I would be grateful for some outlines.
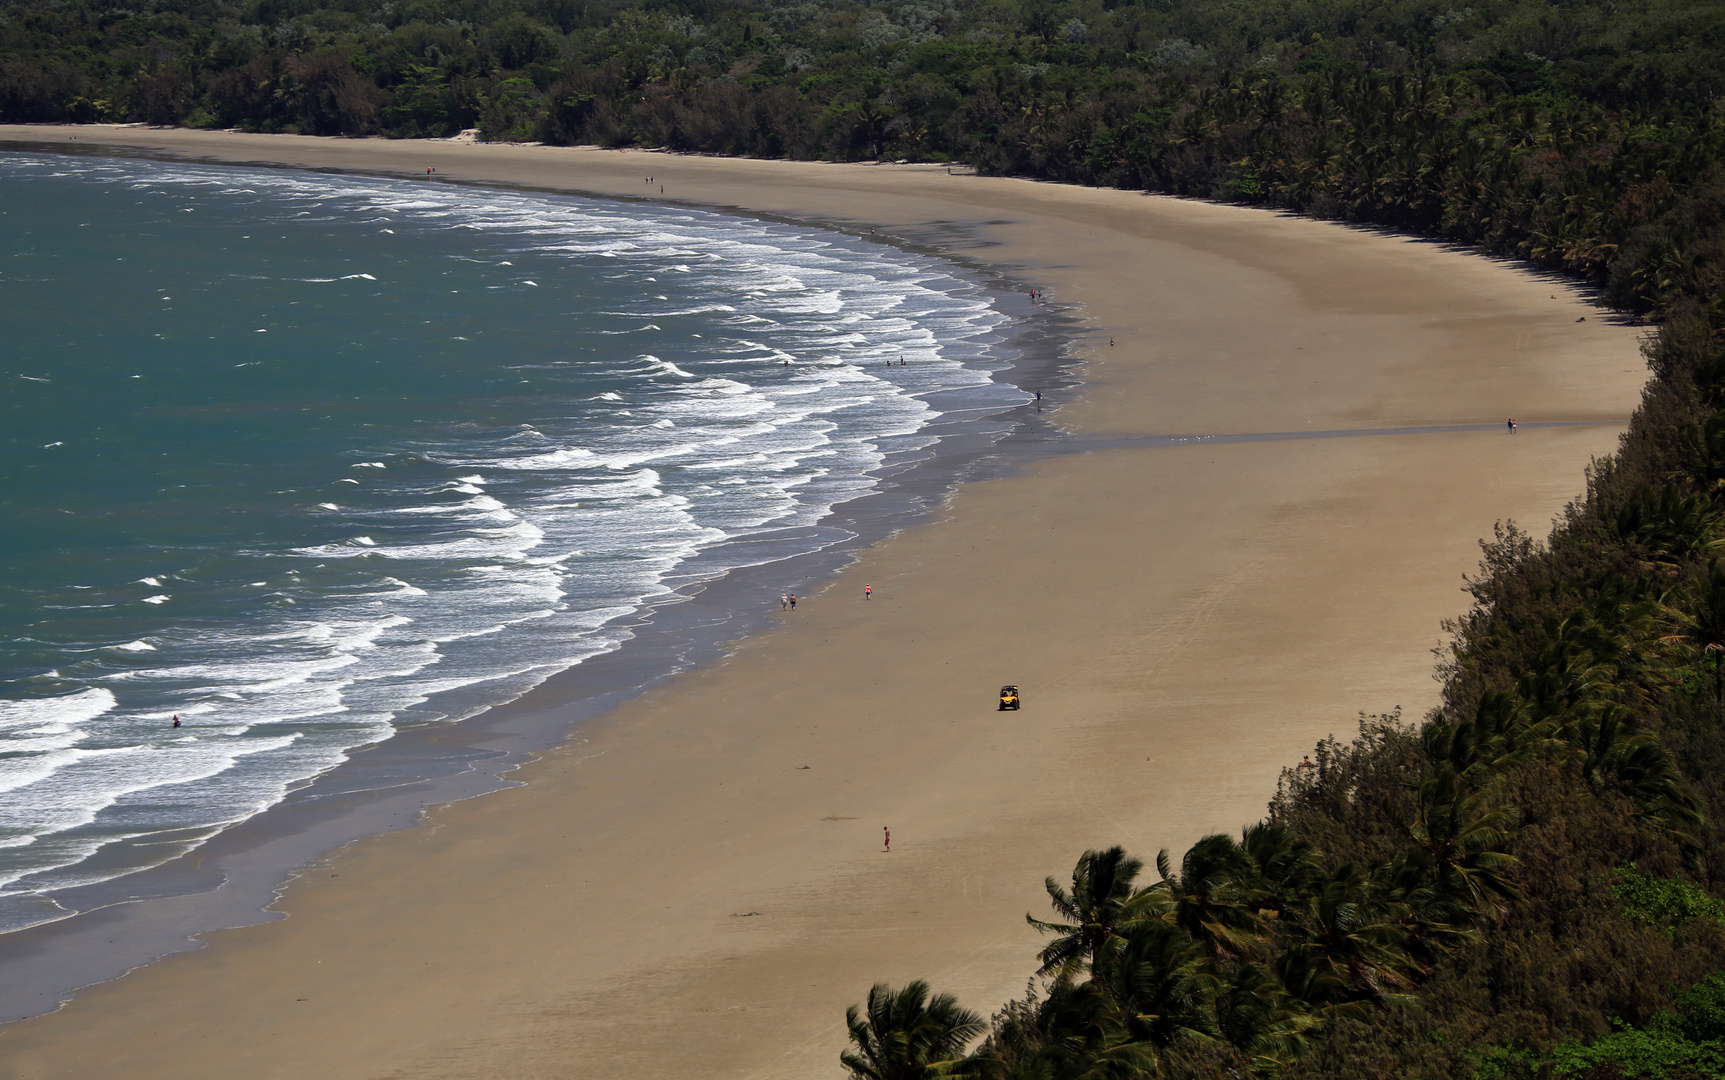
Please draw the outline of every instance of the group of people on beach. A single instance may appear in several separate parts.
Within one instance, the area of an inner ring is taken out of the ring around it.
[[[795,610],[797,606],[797,597],[793,593],[781,594],[781,610]],[[863,589],[865,601],[872,598],[872,584],[865,583]]]

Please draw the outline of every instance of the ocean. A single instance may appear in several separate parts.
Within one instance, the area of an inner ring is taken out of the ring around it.
[[[572,667],[624,648],[658,612],[741,570],[771,576],[776,566],[856,539],[832,512],[930,455],[957,413],[988,416],[1024,403],[1028,395],[996,378],[1010,358],[999,297],[946,262],[831,231],[672,207],[368,177],[0,152],[0,784],[0,933],[52,921],[73,912],[55,894],[159,866],[278,804],[357,752],[408,731],[462,723]]]

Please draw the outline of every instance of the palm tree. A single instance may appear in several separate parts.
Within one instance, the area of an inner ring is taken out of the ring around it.
[[[1278,955],[1272,963],[1277,977],[1286,991],[1293,997],[1302,1002],[1324,1021],[1336,1018],[1361,1020],[1370,1016],[1375,1008],[1373,1001],[1358,995],[1355,987],[1318,950],[1290,948]]]
[[[1252,902],[1260,915],[1274,915],[1297,903],[1297,898],[1310,893],[1323,876],[1321,865],[1322,853],[1310,842],[1285,825],[1261,821],[1243,830],[1240,847],[1255,867],[1258,893]]]
[[[1150,1057],[1181,1040],[1205,1041],[1214,1037],[1213,1002],[1218,983],[1214,969],[1200,943],[1169,922],[1154,919],[1135,922],[1098,954],[1090,984],[1106,996],[1117,1032],[1112,1042],[1148,1044]]]
[[[1709,560],[1708,575],[1693,585],[1679,603],[1666,607],[1666,613],[1676,630],[1661,637],[1661,641],[1682,644],[1712,662],[1715,713],[1725,717],[1725,568],[1718,559]]]
[[[991,1080],[1137,1080],[1156,1075],[1162,1059],[1158,1047],[1147,1041],[1135,1040],[1128,1026],[1130,1017],[1102,985],[1094,982],[1081,983],[1059,982],[1049,988],[1049,997],[1036,1008],[1026,1047],[1015,1047],[1004,1055],[988,1052],[999,1049],[991,1043],[973,1059],[981,1075]]]
[[[1687,788],[1669,751],[1654,736],[1632,730],[1625,724],[1626,716],[1620,709],[1608,706],[1572,727],[1571,740],[1580,755],[1584,779],[1595,793],[1613,789],[1631,801],[1643,815],[1677,832],[1700,825],[1704,819],[1698,800]]]
[[[1212,957],[1253,957],[1264,951],[1266,926],[1255,901],[1266,891],[1252,857],[1226,834],[1214,834],[1201,839],[1184,855],[1179,875],[1172,874],[1167,850],[1158,853],[1157,866],[1163,879],[1151,889],[1166,895],[1171,904],[1170,920],[1203,945]]]
[[[1507,874],[1518,860],[1498,850],[1509,838],[1515,821],[1509,811],[1492,807],[1493,789],[1468,790],[1455,770],[1446,764],[1437,764],[1432,775],[1419,784],[1415,816],[1408,820],[1391,810],[1391,820],[1428,859],[1432,885],[1441,895],[1457,898],[1479,912],[1496,905],[1500,898],[1515,898],[1516,891]]]
[[[854,114],[856,129],[866,148],[866,152],[870,158],[880,155],[881,141],[887,122],[891,118],[888,109],[878,98],[868,98],[856,104]]]
[[[1482,695],[1472,719],[1453,723],[1433,722],[1422,731],[1421,740],[1428,760],[1446,764],[1475,787],[1482,786],[1503,770],[1504,766],[1525,756],[1536,741],[1535,734],[1547,725],[1534,725],[1526,701],[1516,694],[1493,690]]]
[[[1604,657],[1627,660],[1625,643],[1583,612],[1561,620],[1548,620],[1543,629],[1535,655],[1526,662],[1527,670],[1517,682],[1516,694],[1528,705],[1532,719],[1539,722],[1564,719],[1579,707],[1595,705],[1618,688],[1620,671]]]
[[[1071,892],[1067,892],[1051,875],[1044,882],[1054,910],[1065,922],[1042,921],[1026,914],[1027,922],[1040,932],[1057,936],[1037,955],[1042,965],[1037,974],[1071,978],[1085,963],[1093,961],[1098,951],[1126,924],[1154,907],[1154,898],[1132,890],[1143,861],[1128,856],[1122,847],[1116,846],[1101,851],[1089,850],[1080,855],[1073,872]]]
[[[1321,1023],[1299,1000],[1290,994],[1276,976],[1256,964],[1240,964],[1221,981],[1216,991],[1213,1006],[1217,1034],[1223,1039],[1248,1055],[1256,1069],[1269,1072],[1289,1064],[1303,1052],[1309,1033]]]
[[[847,1009],[846,1020],[853,1049],[841,1053],[840,1060],[853,1080],[927,1080],[966,1076],[970,1065],[962,1059],[965,1045],[986,1029],[981,1017],[959,1007],[951,995],[941,994],[928,998],[929,985],[918,979],[897,991],[878,983],[869,992],[864,1013],[854,1005]]]
[[[1426,970],[1441,957],[1457,955],[1465,948],[1478,942],[1480,935],[1474,927],[1482,916],[1468,896],[1458,894],[1443,885],[1434,855],[1423,847],[1413,846],[1372,869],[1370,876],[1375,898],[1406,935],[1401,947]]]
[[[1615,522],[1618,534],[1623,540],[1643,545],[1659,563],[1675,564],[1694,554],[1718,549],[1716,531],[1720,517],[1719,511],[1703,496],[1687,496],[1673,483],[1660,488],[1645,490],[1623,507]]]
[[[1302,907],[1287,919],[1290,944],[1277,961],[1288,987],[1315,1005],[1332,1005],[1363,1000],[1377,1002],[1397,1000],[1411,987],[1416,966],[1407,951],[1406,908],[1388,899],[1381,883],[1350,862],[1337,868],[1307,898]]]

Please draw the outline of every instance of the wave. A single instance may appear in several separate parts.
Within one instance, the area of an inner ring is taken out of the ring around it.
[[[112,692],[104,688],[90,688],[78,692],[53,697],[0,700],[0,732],[9,732],[42,726],[65,726],[83,723],[111,712],[118,703]]]
[[[484,295],[486,304],[557,305],[557,332],[527,336],[501,308],[490,324],[451,315],[427,331],[426,380],[476,364],[490,379],[461,424],[379,423],[373,441],[321,457],[279,530],[230,553],[230,576],[192,573],[194,548],[153,553],[126,588],[99,586],[78,609],[125,620],[81,653],[49,644],[30,646],[59,696],[0,701],[0,736],[20,749],[16,765],[0,765],[0,786],[16,781],[18,816],[0,821],[0,883],[22,893],[149,865],[259,811],[404,723],[453,723],[525,692],[555,671],[623,646],[643,612],[735,569],[820,550],[850,535],[818,524],[837,505],[877,489],[881,474],[925,454],[943,410],[928,397],[959,390],[999,409],[1019,400],[990,382],[999,317],[987,297],[934,262],[811,230],[685,211],[456,188],[424,190],[377,179],[132,163],[117,166],[93,158],[76,176],[173,194],[191,185],[232,202],[231,218],[313,223],[353,251],[328,250],[303,267],[228,266],[232,280],[389,281],[389,294],[412,288],[417,265],[387,261],[377,248],[378,221],[429,250],[451,238],[420,306],[443,320],[442,296]],[[294,290],[306,320],[354,289]],[[372,272],[327,276],[342,257]],[[885,361],[904,355],[914,364],[886,373]],[[568,312],[568,297],[585,297],[591,310]],[[355,332],[368,351],[392,346]]]

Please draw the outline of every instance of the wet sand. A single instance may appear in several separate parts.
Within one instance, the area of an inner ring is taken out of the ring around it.
[[[1580,487],[1588,459],[1611,451],[1644,381],[1634,329],[1609,323],[1568,289],[1510,266],[1429,244],[1264,212],[1109,191],[948,174],[942,167],[773,163],[606,151],[102,128],[0,127],[0,139],[102,143],[216,159],[353,170],[640,197],[826,221],[945,249],[1014,275],[1082,315],[1081,392],[1044,405],[1088,452],[1052,456],[1009,478],[964,485],[934,522],[905,529],[733,653],[582,726],[575,740],[517,772],[525,786],[432,810],[422,827],[363,840],[309,868],[279,901],[285,921],[209,935],[210,945],[85,992],[59,1013],[0,1029],[0,1077],[836,1077],[844,1010],[876,982],[925,978],[983,1013],[1023,990],[1038,943],[1022,916],[1044,910],[1041,878],[1066,873],[1083,848],[1120,842],[1144,857],[1259,818],[1280,769],[1362,710],[1422,712],[1436,702],[1431,651],[1494,522],[1512,518],[1539,534]],[[1134,435],[1289,433],[1476,424],[1490,430],[1132,446]],[[994,690],[1005,681],[1024,687],[1022,712],[994,712]],[[1506,418],[1568,425],[1501,430]]]

